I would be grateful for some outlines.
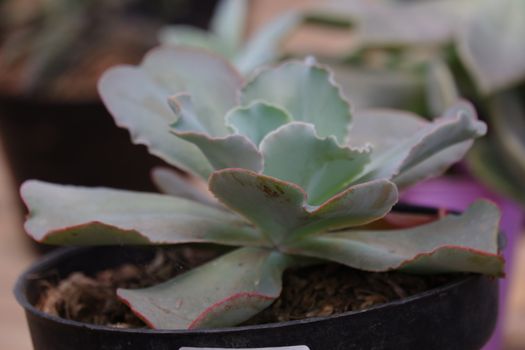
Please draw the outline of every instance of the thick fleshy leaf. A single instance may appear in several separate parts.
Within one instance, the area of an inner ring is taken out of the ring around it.
[[[238,104],[238,93],[243,80],[236,70],[225,60],[208,52],[195,49],[177,47],[171,48],[160,47],[149,52],[144,59],[141,66],[148,74],[152,76],[159,85],[170,91],[170,95],[186,91],[190,95],[199,97],[194,103],[196,112],[202,115],[215,125],[215,119],[221,119],[229,109]]]
[[[244,0],[221,0],[216,7],[215,12],[210,24],[211,30],[218,37],[225,47],[226,47],[233,51],[239,47],[242,42],[245,32],[248,2]]]
[[[362,172],[365,166],[370,160],[370,148],[359,149],[339,146],[334,137],[319,138],[313,125],[299,122],[291,122],[267,135],[261,143],[260,147],[264,160],[263,174],[296,184],[306,191],[309,205],[319,205],[345,188]]]
[[[265,232],[274,245],[278,246],[290,241],[301,235],[360,225],[376,220],[388,213],[397,200],[397,188],[387,180],[380,180],[351,187],[335,196],[321,206],[311,207],[306,202],[306,193],[299,187],[291,183],[242,169],[228,169],[213,173],[210,179],[210,189],[219,200],[227,206],[244,216]]]
[[[235,64],[239,71],[245,75],[249,74],[257,68],[265,64],[275,61],[281,54],[279,48],[280,44],[290,32],[302,22],[302,16],[296,12],[288,12],[279,16],[258,30],[248,41],[240,51],[234,60]]]
[[[240,248],[224,255],[161,284],[149,288],[133,290],[125,289],[118,290],[118,296],[131,307],[133,311],[151,327],[161,329],[190,329],[234,326],[250,318],[270,305],[280,294],[282,287],[282,272],[295,262],[292,258],[274,250],[258,248]]]
[[[256,146],[246,137],[242,135],[232,135],[220,138],[213,138],[203,134],[184,132],[174,132],[177,136],[196,145],[202,152],[216,170],[228,168],[240,168],[249,169],[258,172],[262,170],[263,166],[263,159]]]
[[[470,70],[479,86],[484,93],[489,94],[506,88],[525,79],[525,46],[523,42],[525,35],[525,0],[480,0],[467,23],[461,27],[459,38],[459,53],[466,66]]]
[[[139,67],[125,66],[118,66],[107,71],[99,81],[99,91],[104,102],[119,126],[129,129],[135,143],[145,144],[151,153],[157,155],[171,164],[206,178],[212,169],[210,165],[196,147],[172,136],[166,126],[176,120],[166,102],[168,97],[184,91],[193,96],[199,96],[198,101],[194,101],[196,113],[212,125],[218,128],[217,134],[228,132],[223,120],[225,114],[229,109],[238,104],[238,92],[243,80],[228,63],[221,58],[196,49],[163,47],[155,49],[150,52]],[[197,65],[199,69],[193,69]]]
[[[334,135],[341,145],[345,142],[351,117],[349,104],[342,95],[339,87],[335,84],[332,74],[326,69],[318,65],[311,59],[306,59],[304,63],[293,61],[285,63],[277,67],[262,71],[250,82],[245,85],[242,91],[242,101],[245,105],[258,100],[262,100],[285,109],[295,121],[303,121],[314,124],[318,133],[322,137]]]
[[[152,180],[156,186],[161,192],[172,196],[186,198],[203,204],[217,206],[219,204],[207,189],[207,184],[199,178],[191,176],[190,174],[182,174],[182,173],[169,168],[161,167],[157,167],[152,170],[151,174]]]
[[[215,208],[180,198],[164,195],[100,188],[88,188],[50,184],[38,181],[26,181],[21,188],[21,195],[29,209],[29,217],[25,224],[26,231],[36,240],[44,243],[64,245],[101,245],[124,244],[172,244],[188,242],[210,242],[231,245],[265,245],[258,232],[240,217]]]
[[[400,185],[407,186],[416,181],[438,175],[448,167],[460,159],[471,145],[472,139],[484,135],[486,131],[486,125],[478,120],[473,108],[468,102],[460,101],[446,111],[443,117],[438,118],[431,122],[427,122],[410,113],[384,110],[367,111],[356,116],[349,138],[352,145],[359,145],[365,142],[371,142],[374,150],[371,157],[371,162],[366,165],[362,176],[358,181],[367,181],[380,178],[392,178]]]
[[[232,58],[234,53],[231,48],[226,46],[216,34],[194,27],[182,25],[176,25],[174,26],[166,26],[159,31],[158,37],[161,44],[167,46],[183,46],[208,50],[212,52],[220,54],[227,58]]]
[[[286,252],[332,260],[359,269],[371,271],[384,271],[399,269],[417,273],[473,272],[499,276],[503,274],[503,259],[498,253],[498,230],[500,214],[498,208],[492,203],[479,200],[460,216],[450,215],[438,221],[408,229],[369,231],[359,229],[333,233],[312,235],[295,241],[293,246],[285,247]]]
[[[171,126],[179,131],[186,132],[197,132],[207,134],[211,136],[223,136],[224,134],[220,131],[218,135],[214,133],[217,129],[221,130],[222,126],[215,128],[207,123],[205,119],[195,111],[195,107],[193,104],[191,96],[186,93],[180,93],[169,97],[167,101],[175,116],[174,121]],[[220,123],[221,119],[217,119],[214,123]]]
[[[218,129],[212,126],[204,120],[196,113],[190,96],[186,94],[179,94],[169,98],[169,103],[174,112],[177,117],[177,121],[172,125],[174,134],[178,137],[192,143],[200,149],[215,170],[227,168],[244,168],[256,171],[262,171],[262,156],[259,152],[256,145],[251,142],[248,138],[242,135],[228,135],[223,132],[217,132]],[[226,128],[222,118],[222,127]]]
[[[263,138],[270,132],[287,123],[292,121],[291,117],[285,110],[267,103],[258,101],[251,104],[245,107],[238,107],[231,110],[227,115],[225,119],[227,124],[234,132],[248,137],[254,144],[258,146]]]
[[[196,146],[175,137],[169,133],[169,125],[174,122],[175,118],[166,101],[168,95],[166,91],[160,87],[142,70],[129,66],[124,67],[120,66],[111,69],[104,74],[99,83],[99,90],[104,103],[115,119],[117,125],[129,130],[133,143],[146,145],[150,153],[162,159],[170,164],[200,176],[205,177],[212,171],[212,167]]]
[[[398,175],[391,180],[401,189],[405,189],[419,182],[439,176],[445,173],[449,167],[463,159],[473,144],[473,140],[468,140],[446,148],[414,166],[404,170]]]

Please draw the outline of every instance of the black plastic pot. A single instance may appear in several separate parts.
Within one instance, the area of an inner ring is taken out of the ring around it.
[[[498,287],[497,280],[478,275],[469,275],[458,281],[408,298],[363,311],[346,313],[335,316],[263,325],[221,329],[184,331],[180,330],[119,329],[85,324],[50,316],[38,310],[33,306],[39,295],[39,281],[51,275],[61,278],[75,271],[83,271],[90,274],[100,270],[127,262],[141,263],[151,258],[152,250],[145,248],[100,247],[96,248],[71,248],[54,252],[32,266],[19,279],[15,288],[16,297],[25,310],[35,350],[180,350],[186,347],[227,349],[302,346],[290,349],[296,350],[403,349],[475,350],[481,348],[489,338],[495,325],[497,313]]]

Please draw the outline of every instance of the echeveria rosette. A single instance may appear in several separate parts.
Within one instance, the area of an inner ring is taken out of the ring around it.
[[[352,115],[349,105],[327,69],[308,59],[304,62],[293,61],[261,71],[252,81],[245,83],[233,69],[219,58],[197,50],[167,48],[154,50],[139,67],[117,67],[106,73],[101,82],[101,94],[118,123],[129,128],[134,139],[147,145],[152,152],[208,182],[209,189],[219,202],[210,199],[204,192],[185,188],[189,182],[167,171],[156,171],[155,179],[170,195],[139,193],[101,188],[91,189],[29,181],[22,188],[22,195],[31,211],[25,227],[36,240],[56,244],[170,244],[204,242],[240,247],[158,286],[136,290],[119,290],[119,296],[153,328],[197,328],[235,325],[251,317],[269,305],[279,296],[282,286],[281,275],[286,268],[327,260],[370,271],[385,271],[396,269],[419,272],[478,272],[496,276],[501,274],[503,262],[498,254],[497,240],[499,212],[495,206],[481,201],[461,215],[407,229],[379,231],[362,226],[386,216],[398,199],[397,184],[404,186],[438,174],[464,154],[474,139],[485,132],[485,125],[477,121],[475,113],[468,103],[461,101],[432,123],[407,113],[397,111],[373,110]]]

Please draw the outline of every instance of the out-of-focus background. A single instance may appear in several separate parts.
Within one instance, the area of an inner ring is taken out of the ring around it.
[[[117,128],[98,98],[95,85],[101,73],[110,66],[122,63],[137,64],[147,50],[161,43],[165,45],[182,44],[210,49],[240,65],[241,57],[253,41],[266,42],[268,58],[259,63],[269,64],[284,57],[314,55],[322,62],[334,67],[336,79],[356,109],[371,107],[401,107],[431,118],[439,114],[443,107],[460,96],[473,101],[480,115],[489,125],[489,134],[475,146],[465,161],[441,179],[417,186],[404,195],[404,201],[461,210],[477,196],[488,197],[499,204],[503,212],[502,229],[506,235],[507,280],[502,281],[501,318],[495,337],[487,349],[525,350],[525,240],[523,225],[525,201],[525,6],[522,0],[354,0],[245,0],[248,4],[244,28],[240,34],[249,43],[244,47],[229,47],[208,30],[217,6],[215,0],[0,0],[0,238],[0,349],[25,350],[32,348],[22,309],[16,304],[11,291],[18,274],[47,249],[32,242],[24,235],[22,225],[24,208],[18,197],[18,186],[27,178],[36,178],[54,182],[144,190],[154,190],[149,178],[151,168],[164,163],[149,155],[144,147],[131,144],[127,131]],[[302,21],[290,20],[286,15],[303,15]]]

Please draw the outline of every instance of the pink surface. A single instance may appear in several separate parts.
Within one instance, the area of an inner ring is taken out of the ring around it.
[[[477,199],[482,198],[488,199],[496,203],[500,207],[502,214],[502,218],[500,227],[506,238],[507,242],[504,252],[506,263],[506,270],[507,278],[500,280],[500,315],[497,327],[490,341],[484,348],[484,350],[500,350],[502,347],[502,314],[505,309],[509,281],[512,277],[512,271],[509,270],[512,265],[512,261],[515,251],[517,239],[521,229],[524,217],[524,211],[515,203],[494,193],[474,180],[466,176],[448,177],[444,177],[424,182],[413,187],[403,193],[401,197],[402,202],[419,205],[437,207],[441,207],[449,209],[462,211]]]

